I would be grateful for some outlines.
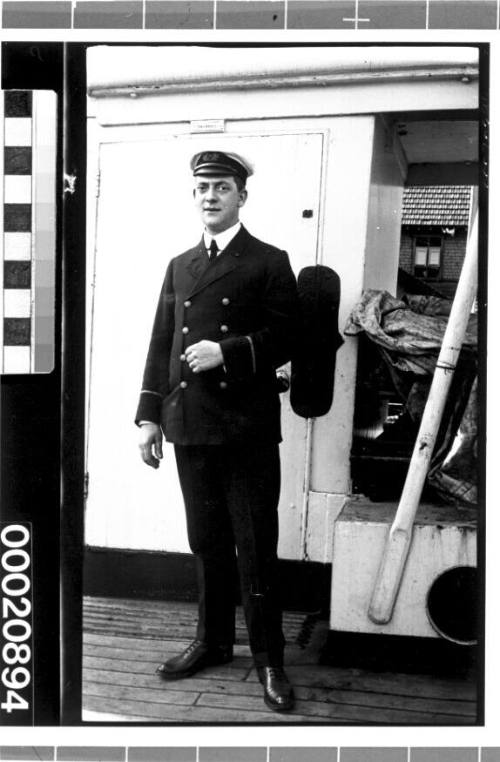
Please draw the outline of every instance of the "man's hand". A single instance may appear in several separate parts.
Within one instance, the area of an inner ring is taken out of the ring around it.
[[[212,369],[223,364],[223,355],[220,345],[216,342],[207,340],[203,340],[186,348],[186,360],[194,373],[197,373]]]
[[[148,465],[157,469],[163,456],[162,447],[162,433],[159,425],[151,422],[147,422],[140,425],[140,437],[139,448],[142,460]]]

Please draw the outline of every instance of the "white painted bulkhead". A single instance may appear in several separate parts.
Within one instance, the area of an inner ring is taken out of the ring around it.
[[[472,108],[476,96],[459,75],[475,67],[474,52],[466,49],[419,51],[420,58],[394,49],[388,51],[329,48],[278,49],[258,60],[234,50],[97,47],[89,52],[89,175],[100,178],[95,187],[90,183],[88,234],[88,327],[89,379],[87,465],[89,484],[86,517],[86,543],[97,547],[188,552],[182,503],[170,446],[166,446],[163,464],[157,473],[140,462],[133,419],[157,296],[168,259],[198,241],[202,231],[190,205],[191,183],[188,166],[190,155],[207,146],[240,151],[255,163],[255,174],[248,183],[249,199],[240,216],[252,233],[288,251],[295,271],[317,262],[334,268],[341,278],[340,330],[364,287],[394,289],[397,273],[402,192],[406,169],[399,142],[381,114],[400,109]],[[337,355],[334,403],[328,415],[308,423],[291,412],[287,394],[283,395],[282,493],[280,503],[280,557],[330,562],[334,521],[350,493],[350,457],[356,364],[356,339],[347,336]],[[312,216],[301,216],[304,209],[312,210]]]

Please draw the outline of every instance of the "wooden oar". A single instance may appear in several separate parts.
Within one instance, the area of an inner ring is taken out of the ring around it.
[[[461,273],[434,374],[397,512],[389,532],[373,590],[368,612],[370,619],[376,623],[385,624],[391,620],[411,542],[413,525],[430,462],[450,385],[464,338],[477,287],[478,217],[476,208],[474,214]]]

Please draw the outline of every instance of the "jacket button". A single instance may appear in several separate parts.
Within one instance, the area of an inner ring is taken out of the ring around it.
[[[227,325],[222,325],[221,324],[220,329],[222,333],[227,333],[229,329]]]
[[[226,389],[228,385],[227,382],[223,381],[222,380],[219,384],[220,389]]]
[[[181,362],[184,362],[186,360],[186,356],[185,354],[181,354],[180,357]]]
[[[185,325],[182,329],[182,333],[184,334],[188,334],[189,332],[189,328],[186,326]]]
[[[180,384],[180,388],[183,389],[187,388],[188,385],[186,381],[181,381]]]
[[[191,306],[191,302],[190,300],[186,300],[185,302],[184,300],[184,306],[185,308],[189,308]]]
[[[229,305],[230,301],[229,298],[225,297],[222,300],[222,304],[225,306]]]

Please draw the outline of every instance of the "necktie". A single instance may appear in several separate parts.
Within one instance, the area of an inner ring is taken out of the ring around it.
[[[216,259],[218,252],[218,248],[215,239],[212,239],[209,250],[209,260],[210,262]]]

